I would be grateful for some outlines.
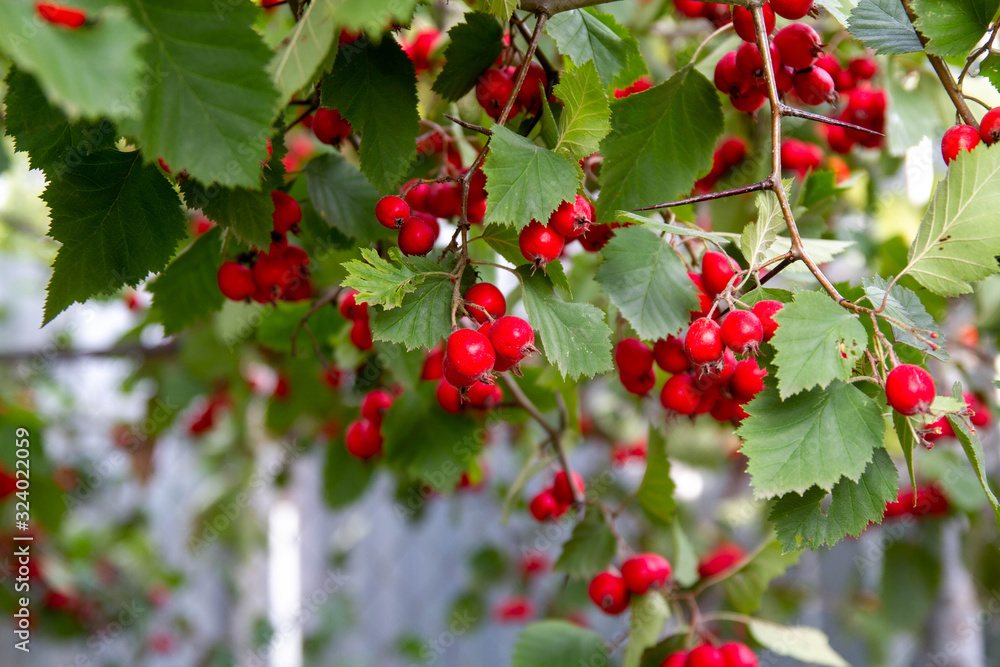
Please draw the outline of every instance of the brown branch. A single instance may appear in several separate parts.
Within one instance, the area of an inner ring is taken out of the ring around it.
[[[492,131],[489,129],[482,126],[465,121],[444,113],[444,117],[462,127],[488,136],[492,136]]]
[[[745,194],[752,192],[771,189],[770,178],[756,183],[731,189],[694,196],[679,200],[654,205],[631,210],[634,212],[638,212],[663,209],[675,207],[723,198]]]
[[[788,116],[796,117],[810,120],[830,125],[837,126],[879,136],[884,136],[883,133],[864,127],[812,112],[781,104],[780,107],[780,112],[783,117]]]
[[[328,291],[316,300],[296,325],[291,336],[291,344],[290,348],[291,356],[295,357],[297,353],[297,340],[300,330],[305,327],[310,317],[324,307],[336,301],[343,288],[337,287]],[[310,337],[313,337],[310,331]],[[320,357],[322,360],[322,353]]]

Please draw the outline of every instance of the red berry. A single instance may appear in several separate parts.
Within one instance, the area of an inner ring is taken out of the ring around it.
[[[466,293],[464,297],[467,304],[466,309],[470,316],[480,324],[502,317],[506,311],[506,301],[502,292],[494,284],[484,282],[473,285]]]
[[[364,418],[376,424],[381,424],[383,415],[387,412],[393,401],[393,395],[389,392],[383,389],[377,389],[366,394],[361,404],[361,413]]]
[[[346,288],[340,295],[338,301],[338,307],[339,311],[344,318],[350,320],[366,320],[368,317],[368,306],[366,302],[357,303],[355,296],[359,293],[354,288]]]
[[[87,21],[87,16],[83,11],[76,8],[63,5],[51,2],[36,2],[35,7],[40,18],[49,23],[75,29],[84,25]]]
[[[280,255],[260,254],[257,259],[252,270],[254,281],[259,288],[270,290],[276,289],[279,294],[292,282],[293,274],[289,266]]]
[[[760,319],[763,329],[763,339],[766,343],[772,339],[779,324],[775,322],[774,317],[783,307],[783,303],[773,300],[766,300],[755,303],[751,311]]]
[[[770,3],[775,13],[783,18],[791,20],[799,20],[806,16],[812,8],[813,4],[813,0],[771,0]]]
[[[551,489],[546,489],[535,496],[531,501],[529,505],[529,511],[536,520],[540,522],[553,518],[561,514],[561,509],[562,505],[554,496]]]
[[[389,229],[399,229],[403,224],[409,220],[411,212],[409,206],[403,198],[396,196],[384,196],[377,202],[375,212],[378,222],[383,226]]]
[[[714,363],[722,359],[724,350],[721,334],[721,326],[712,319],[704,317],[693,322],[685,337],[685,349],[689,357],[695,364],[702,365]]]
[[[486,410],[493,408],[502,401],[503,397],[502,389],[496,384],[488,384],[477,380],[472,386],[468,388],[468,402],[475,408]]]
[[[496,357],[496,353],[490,339],[475,330],[467,329],[461,329],[452,333],[447,340],[445,357],[447,364],[458,373],[469,378],[480,379],[486,376],[493,367]]]
[[[689,18],[700,18],[705,16],[706,3],[699,0],[673,0],[673,4],[679,13]]]
[[[610,572],[604,572],[597,575],[592,579],[588,588],[589,597],[604,613],[612,615],[620,614],[628,607],[629,599],[629,592],[622,577]]]
[[[668,338],[659,340],[654,344],[653,351],[654,359],[656,363],[661,369],[670,373],[682,373],[690,369],[691,364],[684,349],[683,341],[673,336],[668,336]]]
[[[734,5],[732,8],[732,17],[733,25],[738,36],[745,42],[756,42],[756,34],[751,11],[747,8],[742,6]],[[762,8],[766,32],[769,36],[775,28],[775,13],[770,4],[765,2]]]
[[[743,93],[730,95],[730,102],[736,110],[746,113],[754,113],[762,107],[768,99],[766,92],[756,87],[752,87]]]
[[[312,129],[317,139],[323,143],[335,146],[339,145],[353,131],[350,123],[342,117],[337,109],[321,108],[315,112],[312,122]]]
[[[743,92],[749,88],[751,82],[747,81],[745,76],[741,72],[737,64],[737,51],[733,51],[725,54],[721,57],[716,66],[714,72],[714,84],[719,91],[727,95],[737,94]]]
[[[927,412],[936,394],[936,387],[934,381],[929,372],[921,367],[911,364],[900,364],[891,370],[886,379],[885,391],[888,404],[899,413],[908,416]]]
[[[729,381],[729,388],[734,397],[744,402],[750,400],[765,388],[763,379],[768,374],[766,370],[760,368],[756,360],[751,358],[738,362]]]
[[[988,145],[992,145],[1000,140],[1000,106],[986,113],[980,124],[980,134],[983,141]]]
[[[430,184],[427,192],[426,210],[435,217],[448,218],[458,217],[461,212],[461,187],[458,183],[447,182]]]
[[[702,392],[697,388],[694,377],[685,373],[670,377],[662,388],[660,397],[661,405],[667,410],[680,415],[690,415],[694,413],[701,399]]]
[[[703,556],[698,565],[698,572],[700,577],[705,578],[711,577],[729,569],[745,557],[745,553],[739,545],[732,543],[725,542],[720,544],[714,549]]]
[[[705,253],[702,258],[701,282],[706,294],[713,297],[724,290],[739,269],[739,265],[731,258],[720,252],[711,251]]]
[[[652,351],[647,344],[635,338],[624,338],[616,347],[614,355],[616,366],[621,374],[634,378],[644,375],[651,374],[653,370],[654,356]]]
[[[737,420],[737,422],[744,418],[746,414],[736,399],[729,398],[719,395],[709,411],[713,419],[721,423]]]
[[[489,69],[478,77],[476,84],[476,98],[480,105],[492,119],[497,120],[513,91],[514,81],[507,73],[499,69]],[[512,108],[511,115],[515,113]]]
[[[358,319],[353,322],[350,333],[350,339],[353,345],[358,349],[362,351],[367,351],[373,348],[373,338],[368,318],[364,319]]]
[[[624,388],[630,393],[640,396],[646,395],[655,385],[656,378],[652,372],[637,376],[630,376],[623,373],[619,372],[619,378]]]
[[[685,651],[673,653],[669,656],[661,663],[660,667],[685,667],[686,659],[689,653]]]
[[[846,128],[838,126],[825,126],[825,130],[826,139],[829,146],[832,151],[842,154],[848,154],[854,146],[854,142],[848,134]]]
[[[702,644],[691,651],[688,656],[685,663],[685,667],[728,667],[720,650],[712,645],[706,644]]]
[[[631,593],[639,595],[644,594],[652,587],[659,587],[664,585],[671,575],[671,566],[667,559],[657,553],[641,553],[626,560],[621,567],[622,577],[628,589]]]
[[[272,214],[273,226],[274,231],[280,234],[286,234],[294,228],[302,219],[302,213],[301,208],[296,200],[286,193],[275,189],[271,194],[274,210]]]
[[[547,77],[543,68],[535,63],[530,63],[520,90],[517,97],[517,103],[530,115],[536,115],[541,112],[542,108],[544,90],[547,85]]]
[[[867,80],[873,78],[877,72],[877,65],[874,59],[869,57],[853,58],[848,64],[848,68],[851,74],[858,80]]]
[[[218,285],[221,293],[227,298],[233,300],[242,300],[254,294],[257,288],[251,270],[247,267],[235,262],[226,262],[221,265],[217,275]]]
[[[549,226],[557,232],[567,238],[576,238],[587,232],[595,217],[594,207],[586,197],[578,195],[574,202],[563,202],[551,215],[549,219]]]
[[[948,129],[945,133],[942,140],[942,152],[945,162],[949,164],[958,157],[959,153],[964,150],[970,152],[980,143],[981,139],[980,133],[973,127],[968,125],[957,125]]]
[[[781,157],[784,168],[793,169],[802,179],[811,171],[820,167],[824,156],[822,149],[815,144],[789,138],[782,144]]]
[[[798,70],[810,67],[822,52],[820,35],[809,25],[805,23],[793,23],[784,27],[775,34],[773,41],[781,53],[783,63]]]
[[[830,101],[835,98],[834,91],[835,87],[834,81],[828,72],[823,69],[815,67],[810,67],[799,71],[793,76],[793,86],[798,97],[806,104],[812,106],[817,106]]]
[[[614,235],[614,229],[620,226],[616,223],[606,224],[594,224],[586,233],[579,237],[580,244],[585,251],[595,253],[600,251],[610,240]]]
[[[988,407],[985,402],[972,392],[966,391],[962,395],[971,412],[970,420],[974,426],[987,426],[992,420],[992,416]]]
[[[736,55],[736,66],[740,74],[746,79],[763,79],[765,75],[764,62],[758,47],[755,43],[743,42],[737,50]],[[781,67],[780,53],[772,42],[770,47],[772,66],[777,72]]]
[[[726,315],[721,326],[721,334],[723,343],[737,354],[755,354],[763,338],[763,327],[759,318],[750,311],[740,310],[733,310]]]
[[[720,646],[720,651],[724,659],[725,667],[758,667],[759,663],[755,654],[747,645],[737,642],[730,642]]]
[[[499,356],[518,362],[535,350],[534,345],[534,334],[530,324],[521,318],[513,316],[504,316],[495,321],[490,331],[490,341]]]
[[[548,225],[543,225],[536,221],[531,221],[531,223],[522,229],[519,236],[519,247],[523,256],[537,267],[544,267],[547,263],[556,259],[564,248],[564,237]]]
[[[564,470],[559,470],[554,477],[552,488],[552,492],[555,498],[561,503],[568,504],[573,502],[573,494],[569,479]],[[572,487],[575,488],[579,497],[583,498],[585,491],[585,483],[582,477],[576,472],[572,472]]]
[[[354,456],[361,459],[369,459],[382,453],[383,438],[378,425],[366,419],[359,419],[349,424],[346,433],[345,440],[348,451]]]
[[[407,193],[402,196],[412,211],[427,211],[427,202],[430,185],[426,183],[421,183],[414,185],[407,190],[406,188],[412,183],[412,181],[402,188]]]
[[[477,382],[476,378],[466,376],[456,371],[448,361],[446,356],[442,364],[442,372],[445,380],[454,387],[459,389],[471,387]]]
[[[438,234],[433,225],[421,217],[413,216],[400,228],[398,236],[398,243],[400,251],[405,255],[412,256],[424,256],[432,250]]]
[[[462,412],[463,404],[461,395],[459,390],[453,386],[446,380],[442,379],[439,383],[436,390],[436,397],[439,404],[442,409],[452,414],[458,414]]]

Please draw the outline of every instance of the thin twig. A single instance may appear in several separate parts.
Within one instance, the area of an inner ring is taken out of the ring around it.
[[[336,301],[343,288],[335,287],[325,293],[317,299],[296,325],[291,336],[291,345],[290,350],[292,358],[296,356],[297,348],[297,340],[300,330],[305,326],[310,317],[324,307]]]
[[[740,187],[694,196],[679,200],[654,205],[640,208],[632,209],[633,212],[638,212],[663,209],[675,207],[739,195],[770,189],[770,179]]]

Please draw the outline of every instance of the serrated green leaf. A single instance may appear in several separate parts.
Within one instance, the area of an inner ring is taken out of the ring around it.
[[[900,285],[894,285],[886,298],[888,281],[877,275],[870,278],[863,278],[862,282],[867,298],[875,308],[880,308],[885,298],[885,308],[884,313],[909,326],[937,334],[936,341],[941,347],[935,350],[927,343],[920,340],[908,331],[894,324],[891,325],[895,341],[915,348],[944,362],[950,358],[944,346],[945,340],[937,324],[929,314],[916,293]],[[925,338],[929,338],[931,334],[924,334]]]
[[[554,570],[563,572],[574,578],[587,579],[602,571],[611,563],[616,551],[616,540],[601,511],[595,507],[588,507],[583,518],[574,528],[572,534],[563,546],[559,557],[554,566]]]
[[[832,546],[847,536],[856,537],[872,523],[881,523],[886,503],[896,499],[898,487],[898,471],[884,448],[877,448],[871,461],[858,481],[843,479],[834,486],[830,494],[816,486],[802,494],[790,493],[780,497],[771,509],[769,519],[773,524],[785,552],[797,551],[807,547],[814,550],[824,546]]]
[[[995,223],[996,212],[1000,206],[1000,151],[990,150],[963,152],[950,164],[947,176],[938,186],[909,251],[907,267],[900,273],[908,273],[928,289],[942,296],[954,296],[973,291],[969,281],[975,281],[1000,272],[995,256],[1000,255],[1000,230]]]
[[[782,399],[815,386],[822,387],[837,379],[845,380],[850,379],[854,365],[867,346],[867,332],[857,317],[824,294],[817,292],[799,292],[792,303],[785,306],[774,318],[779,326],[771,343],[776,351],[774,362],[777,367],[777,376]]]
[[[324,455],[323,476],[323,497],[328,507],[335,509],[348,506],[359,498],[367,488],[377,468],[373,462],[361,460],[348,452],[342,438],[336,438],[327,444],[327,450]]]
[[[323,80],[322,101],[325,106],[339,110],[361,136],[360,159],[361,170],[380,193],[394,192],[416,156],[416,139],[420,132],[415,68],[397,41],[388,38],[377,44],[370,43],[359,49],[340,51],[331,74]]]
[[[594,277],[642,339],[655,340],[676,334],[690,323],[690,311],[697,309],[698,302],[683,262],[676,252],[655,233],[640,226],[619,228],[612,239],[600,252],[603,261]]]
[[[581,180],[581,171],[576,162],[568,160],[499,125],[493,125],[489,152],[483,166],[488,189],[485,222],[509,225],[521,229],[534,220],[546,222],[553,211],[564,201],[573,201]]]
[[[465,13],[465,22],[455,25],[448,31],[449,43],[444,52],[445,63],[433,86],[433,90],[447,99],[457,101],[472,89],[479,75],[491,66],[503,50],[503,28],[497,20],[490,15],[478,12]]]
[[[391,256],[394,261],[391,263],[379,257],[377,252],[370,248],[360,248],[363,260],[352,260],[343,264],[348,274],[342,284],[358,291],[357,301],[380,306],[387,310],[400,306],[406,294],[413,292],[423,280],[422,276],[404,263],[397,249],[393,248],[396,252]]]
[[[591,9],[574,9],[557,14],[550,18],[546,26],[546,31],[555,41],[560,53],[567,57],[578,67],[589,61],[593,62],[602,82],[606,86],[610,86],[618,74],[628,64],[629,52],[625,40],[628,36],[628,31],[617,23],[612,15],[599,13]]]
[[[971,428],[963,417],[949,414],[946,417],[960,442],[971,465],[976,474],[993,511],[998,528],[1000,528],[1000,502],[990,487],[985,466],[985,456],[982,444],[978,436]],[[957,382],[952,391],[952,396],[957,400],[963,400],[961,387]]]
[[[693,586],[700,578],[698,571],[698,557],[690,540],[685,533],[679,521],[672,521],[670,526],[673,545],[673,578],[679,586],[687,588]]]
[[[604,222],[619,209],[632,209],[673,200],[690,192],[697,178],[710,168],[715,144],[723,129],[723,119],[717,91],[701,73],[688,67],[681,70],[665,82],[646,91],[612,102],[612,132],[602,141],[601,152],[606,156],[601,176],[602,188],[597,205],[597,219]]]
[[[740,250],[749,264],[751,272],[755,272],[765,258],[767,249],[774,244],[779,230],[783,229],[785,225],[780,205],[775,194],[769,191],[756,194],[755,203],[758,213],[758,220],[747,224],[742,233],[740,240]]]
[[[622,665],[626,667],[639,667],[643,653],[647,648],[656,644],[670,616],[670,610],[662,594],[656,590],[640,596],[633,596],[630,602],[630,613],[629,634]]]
[[[372,38],[381,38],[389,24],[396,23],[403,25],[409,24],[415,8],[419,0],[312,0],[321,1],[330,6],[338,24],[349,31],[354,32],[363,31]]]
[[[579,667],[583,665],[608,665],[608,654],[602,637],[591,631],[562,620],[546,620],[529,625],[519,635],[513,650],[511,667]]]
[[[760,551],[740,569],[724,581],[723,585],[728,599],[733,608],[740,613],[749,614],[757,610],[761,605],[763,596],[773,579],[781,576],[798,561],[798,553],[783,553],[781,543],[773,541]]]
[[[830,645],[827,637],[822,631],[812,627],[796,626],[784,626],[763,620],[755,619],[748,623],[748,628],[756,641],[766,648],[779,655],[790,657],[808,664],[822,665],[826,667],[852,667]]]
[[[775,389],[767,388],[745,407],[749,415],[737,431],[744,442],[741,452],[748,458],[747,470],[751,477],[755,498],[768,498],[792,492],[803,494],[813,486],[830,491],[843,477],[855,481],[859,479],[872,459],[874,450],[882,445],[884,430],[884,421],[878,404],[853,385],[837,381],[825,389],[812,389],[781,401]]]
[[[641,225],[649,229],[687,237],[687,236],[704,239],[720,245],[724,245],[739,238],[736,234],[707,232],[697,228],[666,223],[627,211],[618,211],[615,217],[617,221]]]
[[[50,101],[61,108],[70,117],[96,119],[103,117],[118,119],[136,115],[137,110],[127,102],[143,89],[140,77],[143,67],[138,48],[149,38],[123,8],[107,6],[89,15],[95,22],[83,29],[70,30],[39,20],[35,13],[33,2],[2,2],[0,6],[0,49],[21,69],[34,75]]]
[[[372,319],[372,331],[375,339],[398,343],[405,346],[408,350],[419,347],[432,348],[451,332],[451,311],[454,286],[448,276],[430,275],[410,293],[404,296],[399,307],[378,312]]]
[[[676,511],[674,495],[675,485],[670,475],[671,465],[667,456],[665,440],[657,428],[650,428],[648,437],[647,464],[645,473],[637,493],[637,498],[646,515],[656,522],[668,523],[672,521]]]
[[[166,4],[152,0],[127,0],[133,16],[153,39],[141,50],[151,74],[138,103],[140,116],[121,125],[124,132],[138,139],[149,159],[164,158],[175,174],[183,170],[202,183],[217,183],[229,187],[258,187],[261,179],[261,162],[267,159],[266,143],[282,100],[265,70],[272,55],[252,26],[259,10],[250,3],[229,4],[224,12],[201,0],[174,0]]]
[[[802,238],[802,243],[808,253],[817,265],[821,265],[833,260],[837,256],[853,246],[855,242],[830,239]],[[780,255],[786,254],[791,249],[791,243],[789,237],[778,236],[777,240],[768,250],[766,256],[768,260]],[[800,262],[790,264],[785,273],[797,272],[811,275],[808,268]]]
[[[484,0],[484,7],[485,11],[499,18],[504,21],[508,20],[518,5],[518,0]]]
[[[851,14],[854,8],[859,4],[859,0],[815,0],[815,5],[822,7],[828,11],[840,24],[846,28],[848,23],[848,18]]]
[[[915,26],[929,41],[926,47],[927,52],[944,57],[957,56],[966,56],[977,44],[986,32],[1000,5],[1000,0],[911,0],[913,9],[917,15]]]
[[[593,62],[588,62],[563,74],[559,84],[555,87],[553,92],[565,105],[558,122],[559,136],[555,151],[566,150],[575,158],[582,159],[598,151],[601,141],[610,131],[610,105]]]
[[[377,221],[374,214],[379,195],[363,174],[336,152],[313,158],[304,169],[310,200],[327,224],[361,243],[368,243],[385,235],[385,229]]]
[[[879,53],[896,55],[922,51],[923,46],[900,0],[860,0],[851,13],[847,26],[849,31],[858,41]]]
[[[334,0],[315,0],[307,5],[300,18],[281,42],[267,68],[275,87],[284,100],[314,81],[330,65],[339,36],[337,21],[337,5],[342,4]]]
[[[112,293],[124,285],[137,286],[149,273],[161,270],[172,257],[179,242],[186,233],[187,219],[171,186],[154,166],[142,166],[139,152],[124,153],[109,149],[85,157],[57,183],[50,183],[43,196],[50,209],[51,223],[49,235],[62,244],[53,266],[53,273],[49,284],[43,324],[50,321],[73,302],[82,302],[95,295]]]
[[[573,379],[583,376],[590,377],[612,369],[610,329],[605,322],[603,313],[593,305],[584,303],[566,303],[556,298],[550,281],[542,275],[531,276],[529,267],[522,267],[518,270],[522,278],[524,305],[530,322],[538,333],[547,361],[556,365],[563,377]]]
[[[979,75],[988,79],[996,90],[1000,92],[1000,55],[991,54],[982,60],[980,64]]]
[[[827,169],[822,169],[812,172],[807,176],[802,194],[801,206],[809,208],[830,197],[835,197],[845,190],[837,186],[836,179],[836,175],[831,171]]]
[[[916,492],[916,480],[914,470],[914,460],[913,453],[917,445],[920,440],[918,436],[916,426],[911,419],[895,411],[892,411],[893,426],[904,454],[904,458],[909,476],[912,490]]]
[[[153,296],[152,311],[163,325],[165,334],[171,335],[196,322],[205,320],[222,306],[224,298],[218,288],[217,273],[222,263],[221,228],[214,227],[196,239],[170,263],[167,268],[147,286]]]
[[[189,208],[200,209],[211,220],[231,230],[235,236],[247,244],[260,248],[267,249],[271,241],[274,205],[270,193],[244,188],[206,187],[193,179],[183,179],[179,186]]]
[[[572,298],[572,289],[561,261],[557,259],[546,264],[545,270],[545,274],[549,279],[553,286],[562,290],[567,294],[569,298]]]
[[[481,238],[502,257],[515,266],[523,264],[527,261],[519,249],[519,233],[515,228],[502,225],[489,225],[484,228]]]

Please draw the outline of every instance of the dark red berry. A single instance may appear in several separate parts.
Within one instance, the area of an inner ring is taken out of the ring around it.
[[[535,496],[531,501],[529,505],[529,511],[536,520],[540,522],[553,518],[561,513],[560,509],[562,505],[555,497],[550,489],[546,489]]]
[[[426,208],[428,213],[441,218],[451,218],[458,217],[461,212],[461,187],[457,182],[430,183],[427,193]]]
[[[773,41],[781,53],[783,63],[798,70],[810,67],[822,52],[820,35],[809,25],[805,23],[792,23],[779,30],[775,35]]]
[[[749,79],[763,79],[765,74],[764,62],[758,47],[754,42],[743,42],[737,50],[736,55],[736,66],[742,77]],[[770,47],[772,66],[777,72],[781,67],[780,53],[772,42]]]
[[[345,319],[354,320],[366,320],[368,317],[368,306],[366,302],[357,303],[355,296],[359,292],[352,288],[346,288],[340,295],[338,301],[338,310]]]
[[[320,108],[313,114],[312,129],[317,139],[323,143],[336,146],[343,142],[353,131],[350,123],[342,117],[338,109]]]
[[[617,344],[614,355],[615,363],[620,373],[626,376],[637,378],[643,375],[652,374],[653,370],[654,357],[653,352],[647,344],[635,338],[625,338]]]
[[[848,69],[852,76],[859,80],[867,80],[873,78],[876,74],[878,70],[877,65],[874,59],[869,57],[853,58],[848,64]]]
[[[62,26],[73,29],[83,26],[87,21],[87,16],[83,11],[76,8],[51,2],[36,2],[35,7],[39,17],[50,24]]]
[[[659,340],[654,344],[653,351],[654,359],[657,365],[662,369],[670,373],[682,373],[690,369],[691,363],[685,352],[683,341],[673,336],[669,336],[668,338]]]
[[[980,134],[983,141],[988,145],[992,145],[1000,141],[1000,106],[986,113],[980,124]]]
[[[632,594],[641,595],[646,593],[650,588],[663,586],[670,577],[672,570],[670,563],[661,555],[654,553],[640,553],[626,560],[621,567],[622,577],[628,589]]]
[[[467,376],[460,373],[450,364],[446,356],[442,364],[442,368],[443,378],[454,387],[461,389],[470,387],[478,381],[477,378]]]
[[[698,569],[699,576],[703,578],[712,577],[729,569],[745,558],[745,552],[737,543],[723,542],[702,557],[699,562]]]
[[[757,87],[751,87],[746,92],[730,95],[730,101],[733,107],[737,110],[746,113],[754,113],[760,109],[767,102],[768,97],[765,91]]]
[[[549,227],[568,239],[579,237],[589,230],[590,226],[594,221],[595,214],[593,206],[586,197],[578,195],[573,202],[563,202],[551,215],[549,219]]]
[[[739,269],[739,265],[731,258],[720,252],[711,251],[705,253],[702,258],[701,284],[706,294],[713,297],[724,290]]]
[[[436,347],[427,352],[421,371],[421,380],[437,380],[443,377],[443,370],[442,366],[444,357],[444,350],[440,347]]]
[[[682,373],[669,378],[662,388],[660,397],[661,405],[667,410],[682,415],[690,415],[695,411],[701,399],[701,392],[696,386],[694,377],[686,373]]]
[[[763,329],[763,340],[768,343],[773,337],[779,325],[775,322],[774,317],[784,307],[782,303],[774,300],[766,300],[755,303],[751,311],[760,319]]]
[[[472,286],[465,294],[466,310],[472,318],[481,324],[502,317],[506,311],[506,301],[502,292],[494,284],[483,282]]]
[[[637,376],[630,376],[619,371],[619,378],[624,388],[630,393],[640,396],[646,395],[655,385],[656,379],[654,373],[650,372]]]
[[[499,385],[495,384],[488,384],[477,380],[467,391],[469,404],[473,407],[482,410],[487,410],[493,408],[503,400],[503,392]]]
[[[585,251],[595,253],[600,251],[610,240],[614,235],[614,230],[619,227],[618,223],[602,224],[594,224],[586,233],[579,237],[579,242]]]
[[[246,266],[233,262],[226,262],[221,265],[217,275],[218,285],[221,293],[227,298],[233,300],[242,300],[253,295],[257,288],[251,270]]]
[[[382,453],[383,437],[377,424],[367,419],[360,419],[351,423],[346,430],[345,441],[348,451],[354,456],[361,459],[369,459]]]
[[[564,237],[548,225],[543,225],[536,221],[532,221],[521,230],[519,237],[519,247],[523,256],[537,267],[544,267],[547,263],[556,259],[564,247]]]
[[[729,388],[734,397],[743,402],[751,400],[765,387],[763,378],[768,375],[767,371],[761,368],[755,359],[750,358],[737,362],[732,375],[729,380]]]
[[[759,318],[750,311],[740,310],[733,310],[726,315],[721,326],[721,334],[723,343],[737,354],[755,353],[763,339],[763,327]]]
[[[413,256],[423,256],[431,251],[437,238],[437,231],[429,222],[420,217],[412,216],[399,230],[398,239],[399,249],[404,255]]]
[[[980,143],[981,139],[980,133],[973,127],[968,125],[957,125],[948,129],[945,133],[942,140],[942,154],[946,163],[949,164],[958,157],[959,154],[962,150],[971,152]]]
[[[378,222],[383,226],[389,229],[398,229],[409,220],[411,212],[409,206],[403,198],[396,196],[384,196],[377,202],[375,211]]]
[[[833,79],[825,70],[817,67],[810,67],[799,71],[793,76],[793,84],[796,94],[806,105],[817,106],[835,99]]]
[[[381,424],[382,418],[393,403],[393,395],[389,392],[383,389],[377,389],[366,394],[361,404],[361,413],[364,418],[376,424]]]
[[[436,390],[436,397],[439,404],[442,409],[452,414],[459,414],[462,410],[463,404],[461,395],[459,390],[453,386],[446,380],[442,379],[439,383]]]
[[[302,213],[301,208],[296,200],[286,193],[275,189],[271,194],[274,210],[272,214],[273,226],[274,231],[280,234],[286,234],[294,229],[297,224],[302,220]]]
[[[813,0],[770,0],[771,7],[776,14],[786,19],[793,20],[799,20],[806,16],[812,8]]]
[[[911,364],[900,364],[891,370],[886,379],[885,390],[888,405],[900,413],[907,416],[928,412],[936,394],[936,387],[934,381],[929,372],[919,366]]]
[[[755,654],[747,645],[737,642],[731,642],[722,645],[719,648],[724,660],[725,667],[758,667],[759,663]]]
[[[350,333],[350,339],[353,345],[358,349],[362,351],[367,351],[373,348],[373,339],[369,321],[366,317],[365,319],[358,319],[353,321]]]
[[[446,362],[458,373],[469,378],[480,379],[486,376],[493,367],[496,357],[496,353],[490,339],[475,330],[467,329],[461,329],[452,333],[447,340],[445,356]]]
[[[552,493],[559,502],[564,503],[572,503],[574,499],[570,483],[570,479],[563,470],[559,470],[554,477],[552,488]],[[585,491],[585,483],[582,477],[578,473],[572,472],[572,487],[575,488],[579,497],[583,498]]]
[[[688,355],[695,364],[702,365],[714,363],[722,359],[724,350],[720,325],[712,319],[705,317],[694,321],[685,336],[685,349]]]
[[[748,8],[737,5],[732,6],[732,19],[734,28],[738,36],[745,42],[756,42],[756,33],[751,12]],[[762,8],[766,32],[769,36],[775,28],[775,13],[770,3],[765,2]]]
[[[530,63],[520,90],[517,97],[517,103],[530,115],[537,115],[542,109],[544,90],[547,85],[547,77],[543,68],[535,63]]]
[[[737,64],[737,51],[732,51],[725,54],[721,57],[716,66],[714,72],[714,84],[719,91],[727,95],[737,94],[743,92],[749,88],[752,82],[748,81],[739,68]]]
[[[685,667],[688,654],[687,650],[670,654],[661,664],[660,667]]]
[[[480,105],[492,119],[497,120],[513,91],[514,81],[505,71],[498,69],[489,69],[478,77],[476,84],[476,98]],[[513,109],[510,115],[514,115]]]
[[[689,653],[685,663],[686,667],[728,667],[724,658],[720,650],[709,644],[703,644],[696,647]]]
[[[622,577],[610,572],[604,572],[597,575],[592,579],[588,588],[589,597],[604,613],[612,615],[620,614],[628,607],[629,599],[629,592]]]
[[[515,316],[504,316],[495,321],[490,331],[490,340],[498,355],[518,362],[535,350],[534,345],[534,333],[529,323],[523,319]]]

